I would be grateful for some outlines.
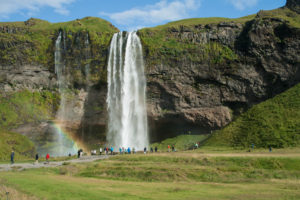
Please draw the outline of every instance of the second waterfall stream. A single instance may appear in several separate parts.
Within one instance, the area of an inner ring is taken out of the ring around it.
[[[108,72],[107,78],[108,84],[107,102],[108,108],[108,127],[107,140],[109,144],[116,148],[122,147],[129,148],[136,148],[137,150],[141,150],[149,145],[147,120],[146,99],[146,81],[144,71],[144,65],[141,42],[136,32],[122,32],[114,34],[110,47],[108,66],[107,68]]]

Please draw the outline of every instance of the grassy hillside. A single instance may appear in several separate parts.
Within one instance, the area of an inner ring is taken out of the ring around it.
[[[156,147],[157,147],[159,152],[168,150],[168,146],[169,144],[171,148],[173,144],[174,146],[177,151],[182,151],[191,149],[194,147],[195,143],[201,142],[207,139],[208,136],[206,135],[181,135],[174,138],[169,138],[159,143],[154,143],[150,145],[153,149]]]
[[[11,131],[0,130],[0,160],[10,160],[10,155],[12,150],[16,151],[15,152],[15,159],[17,160],[24,159],[30,157],[32,158],[35,154],[35,148],[33,143],[25,136],[23,136],[17,133],[9,132]]]
[[[280,94],[273,98],[252,107],[251,109],[244,113],[233,122],[222,130],[215,133],[213,135],[208,141],[206,145],[224,145],[235,146],[250,147],[252,143],[257,147],[268,147],[270,146],[278,148],[293,146],[300,146],[300,83],[292,88],[281,94]]]

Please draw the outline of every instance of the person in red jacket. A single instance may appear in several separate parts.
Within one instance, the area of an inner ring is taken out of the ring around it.
[[[50,157],[49,153],[47,153],[46,158],[46,162],[49,163],[49,159]]]

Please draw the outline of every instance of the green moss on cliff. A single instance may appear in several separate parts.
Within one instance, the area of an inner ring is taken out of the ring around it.
[[[3,128],[12,128],[18,125],[26,123],[35,122],[43,120],[47,120],[53,118],[53,114],[56,110],[58,106],[59,100],[56,94],[54,94],[48,91],[34,92],[33,93],[29,91],[25,90],[25,91],[4,95],[0,95],[0,126]]]
[[[287,21],[289,25],[296,28],[300,28],[300,15],[297,13],[293,11],[286,7],[285,7],[277,9],[268,11],[260,11],[258,14],[259,17],[262,18],[268,18],[281,19]]]
[[[257,147],[269,147],[267,146],[277,147],[300,146],[300,83],[287,91],[271,99],[252,107],[251,109],[244,113],[233,122],[222,130],[215,133],[208,141],[206,145],[226,145],[235,146],[250,147],[252,143]]]
[[[208,61],[212,64],[220,64],[228,60],[234,60],[238,58],[234,51],[230,47],[221,44],[217,42],[212,42],[205,44],[199,44],[195,43],[189,39],[182,39],[179,37],[174,36],[172,32],[168,29],[157,30],[155,29],[145,29],[138,31],[141,38],[145,52],[147,56],[151,62],[156,63],[168,62],[168,60],[172,60],[179,61],[188,60],[194,62],[201,62]]]
[[[30,157],[34,157],[35,152],[35,148],[33,143],[25,136],[15,133],[3,130],[0,130],[0,160],[10,160],[10,155],[12,150],[16,151],[15,152],[15,160],[18,160]]]
[[[1,56],[0,60],[2,64],[13,65],[18,62],[27,63],[35,63],[53,65],[54,55],[54,44],[59,31],[60,30],[64,30],[68,38],[72,40],[74,35],[79,32],[85,33],[89,33],[89,38],[93,45],[93,47],[98,49],[102,47],[108,48],[111,37],[113,33],[118,32],[118,30],[108,22],[99,18],[91,17],[87,17],[82,19],[78,19],[73,21],[61,23],[51,23],[41,20],[32,18],[25,22],[0,22],[0,26],[3,29],[0,33],[0,42]]]

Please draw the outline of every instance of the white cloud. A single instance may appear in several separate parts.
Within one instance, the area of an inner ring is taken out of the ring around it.
[[[53,8],[55,12],[63,15],[67,15],[69,12],[65,7],[65,5],[69,4],[75,1],[76,0],[0,0],[0,17],[4,18],[8,18],[11,14],[17,13],[21,13],[25,12],[30,13],[38,12],[41,7],[49,7]]]
[[[229,1],[235,8],[239,10],[243,10],[249,7],[255,6],[258,2],[258,0],[229,0]]]
[[[172,21],[181,19],[189,17],[189,12],[197,10],[200,6],[200,0],[176,0],[170,1],[166,0],[162,0],[154,5],[147,5],[141,8],[134,8],[122,12],[114,13],[106,13],[104,12],[98,13],[103,16],[107,16],[117,24],[122,25],[129,27],[131,26],[140,27],[151,24],[156,24],[168,21]]]

